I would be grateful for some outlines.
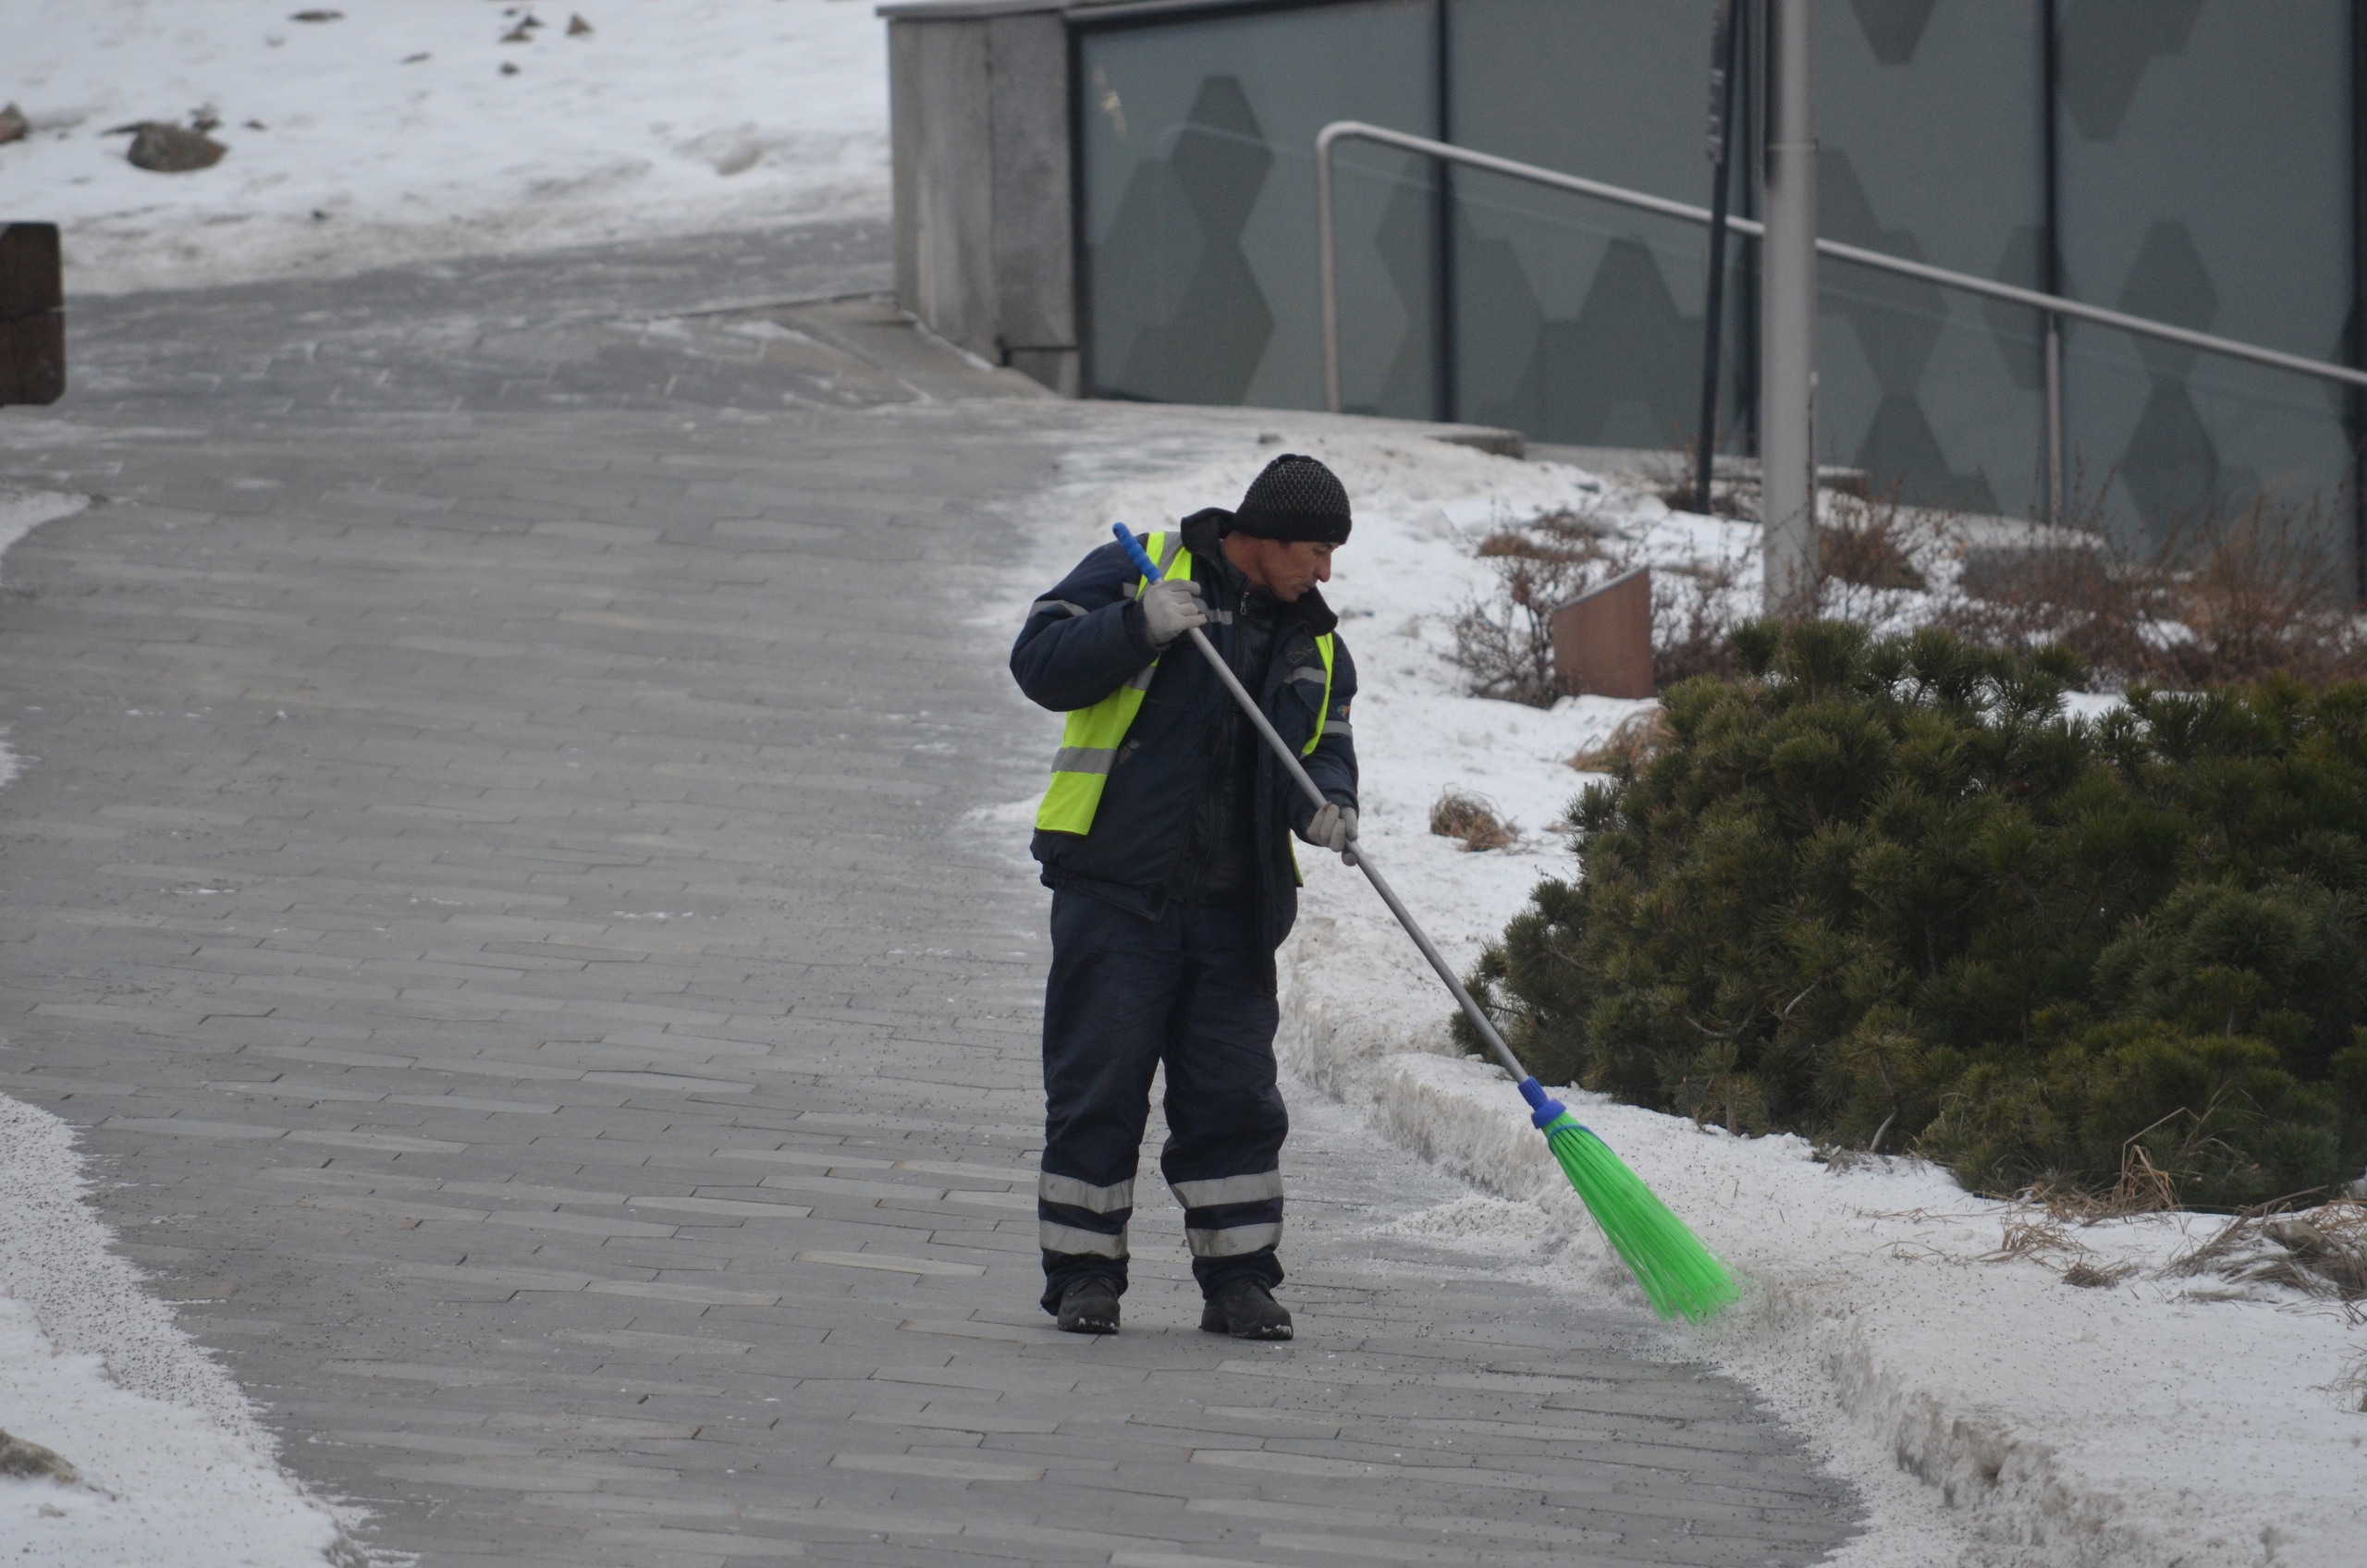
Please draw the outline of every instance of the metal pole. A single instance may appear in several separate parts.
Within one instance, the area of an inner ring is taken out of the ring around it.
[[[1713,166],[1712,214],[1709,236],[1705,303],[1702,389],[1697,433],[1697,508],[1705,515],[1711,511],[1715,447],[1730,193],[1729,159],[1735,92],[1735,41],[1739,35],[1734,0],[1720,0],[1713,43],[1708,153]]]
[[[1810,613],[1816,586],[1814,439],[1817,283],[1817,152],[1812,99],[1810,0],[1767,0],[1769,129],[1765,170],[1760,445],[1765,614],[1773,619]]]
[[[1317,197],[1318,214],[1319,306],[1322,337],[1324,387],[1327,410],[1336,414],[1342,410],[1341,369],[1335,267],[1335,221],[1332,187],[1333,153],[1332,137],[1318,136],[1316,152]]]
[[[2045,411],[2048,467],[2048,521],[2060,525],[2066,521],[2065,443],[2061,317],[2051,312],[2045,314],[2044,363]]]

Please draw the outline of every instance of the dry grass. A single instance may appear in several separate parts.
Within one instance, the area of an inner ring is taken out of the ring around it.
[[[1473,793],[1451,789],[1443,792],[1431,809],[1429,827],[1433,834],[1461,840],[1466,851],[1482,851],[1503,848],[1515,842],[1519,835],[1516,827],[1500,818],[1491,801]]]
[[[2209,1239],[2183,1250],[2169,1259],[2161,1271],[2165,1278],[2224,1272],[2253,1251],[2259,1238],[2261,1215],[2253,1210],[2238,1213]]]
[[[2209,1240],[2173,1257],[2162,1271],[2164,1278],[2211,1274],[2238,1286],[2271,1285],[2338,1300],[2356,1311],[2367,1299],[2367,1200],[2345,1197],[2305,1211],[2285,1212],[2279,1203],[2240,1212]]]
[[[2024,1209],[2007,1217],[1999,1246],[1981,1258],[1981,1262],[2031,1261],[2052,1268],[2059,1264],[2064,1283],[2082,1288],[2103,1288],[2117,1285],[2139,1273],[2139,1266],[2130,1262],[2103,1262],[2066,1231],[2064,1218],[2049,1209],[2032,1210]]]
[[[2157,1167],[2147,1149],[2133,1138],[2124,1144],[2121,1170],[2110,1193],[2095,1194],[2074,1189],[2050,1190],[2039,1195],[2051,1217],[2058,1221],[2088,1226],[2105,1220],[2173,1210],[2179,1207],[2176,1176]]]
[[[2313,683],[2367,676],[2367,640],[2352,603],[2350,574],[2326,505],[2259,499],[2231,516],[2209,514],[2147,545],[2113,543],[2105,536],[2093,506],[2080,522],[2094,539],[2038,549],[1987,575],[1973,596],[1945,609],[1941,622],[1975,642],[2013,646],[2061,643],[2107,679],[2181,689],[2254,681],[2280,672]]]
[[[2288,1252],[2297,1267],[2310,1273],[2347,1302],[2367,1301],[2367,1201],[2345,1197],[2300,1215],[2270,1219],[2262,1226],[2268,1237]]]
[[[1702,514],[1701,499],[1697,491],[1698,452],[1694,440],[1673,441],[1666,448],[1642,454],[1636,474],[1652,493],[1674,510]],[[1757,521],[1760,510],[1761,486],[1755,466],[1729,457],[1715,457],[1707,515],[1739,521]]]
[[[1713,476],[1708,512],[1702,513],[1689,456],[1682,477],[1672,477],[1658,472],[1648,475],[1655,494],[1673,509],[1737,521],[1756,521],[1760,508],[1760,485],[1756,478]]]
[[[1605,531],[1588,516],[1569,510],[1539,515],[1517,526],[1500,529],[1480,543],[1476,553],[1493,567],[1499,584],[1490,598],[1468,602],[1452,624],[1455,645],[1452,659],[1470,679],[1470,694],[1546,707],[1564,694],[1553,659],[1550,623],[1552,613],[1606,578],[1617,564],[1603,545]]]
[[[2334,1395],[2342,1409],[2367,1415],[2367,1352],[2362,1352],[2354,1357],[2334,1382],[2326,1386],[2326,1390]]]
[[[1821,582],[1881,590],[1925,590],[1929,584],[1910,554],[1910,545],[1918,543],[1919,529],[1900,502],[1900,488],[1896,485],[1872,497],[1842,491],[1832,494],[1825,509],[1832,525],[1819,527],[1819,575]]]
[[[1695,563],[1692,567],[1654,569],[1653,660],[1655,687],[1663,691],[1679,680],[1700,675],[1730,679],[1742,673],[1728,641],[1735,623],[1730,611],[1730,595],[1742,572],[1740,562]]]
[[[1600,745],[1576,753],[1568,761],[1568,766],[1578,771],[1626,774],[1641,766],[1662,749],[1672,738],[1664,709],[1655,707],[1629,715]]]
[[[2060,1222],[2047,1214],[2024,1211],[2010,1216],[2005,1222],[2000,1246],[1982,1257],[1982,1261],[2042,1260],[2053,1253],[2079,1256],[2086,1250],[2065,1232]]]

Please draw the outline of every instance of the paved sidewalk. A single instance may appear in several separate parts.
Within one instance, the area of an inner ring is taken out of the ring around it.
[[[1302,1092],[1288,1172],[1295,1343],[1249,1346],[1201,1335],[1172,1205],[1147,1200],[1126,1334],[1100,1342],[1058,1336],[1039,1311],[1032,1202],[1043,895],[1012,869],[1012,829],[968,818],[1038,787],[1043,737],[1001,671],[1002,629],[964,626],[956,590],[1016,556],[1013,522],[987,509],[1046,483],[1064,445],[1122,446],[1157,416],[1021,399],[776,411],[762,424],[663,411],[271,422],[157,435],[153,407],[0,431],[0,478],[46,476],[113,497],[12,551],[0,600],[0,713],[26,768],[0,802],[0,1084],[86,1127],[107,1216],[269,1415],[300,1476],[374,1511],[364,1540],[427,1565],[1072,1562],[1170,1568],[1348,1562],[1806,1563],[1851,1532],[1852,1502],[1733,1384],[1628,1354],[1636,1323],[1374,1228],[1460,1191]]]

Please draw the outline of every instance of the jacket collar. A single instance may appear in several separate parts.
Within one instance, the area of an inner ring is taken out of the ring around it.
[[[1180,527],[1184,547],[1197,560],[1208,561],[1211,572],[1237,590],[1244,586],[1240,574],[1223,556],[1220,543],[1234,519],[1232,511],[1209,507],[1183,519]],[[1312,587],[1295,602],[1277,606],[1276,628],[1295,622],[1305,624],[1312,634],[1321,635],[1334,631],[1339,619],[1323,599],[1319,590]]]

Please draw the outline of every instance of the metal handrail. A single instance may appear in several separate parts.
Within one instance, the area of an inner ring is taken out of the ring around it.
[[[1714,219],[1708,209],[1358,121],[1343,120],[1324,126],[1316,142],[1322,337],[1327,408],[1336,413],[1341,408],[1332,159],[1335,142],[1354,139],[1385,145],[1708,227]],[[2295,355],[1821,238],[1815,245],[1821,255],[2027,307],[2054,317],[2067,317],[2353,386],[2367,387],[2367,371]],[[2056,514],[2061,512],[2061,395],[2054,323],[2050,318],[2047,412]],[[1754,237],[1764,235],[1763,224],[1729,214],[1729,231]]]

